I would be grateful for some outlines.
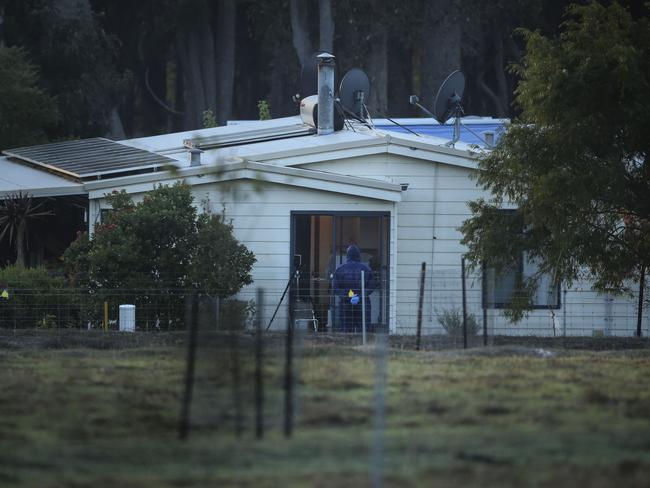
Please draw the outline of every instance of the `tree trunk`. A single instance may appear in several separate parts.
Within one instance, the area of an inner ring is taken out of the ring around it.
[[[218,69],[218,80],[219,86],[217,104],[217,122],[221,125],[225,124],[232,114],[235,67],[235,34],[236,12],[235,0],[221,0],[218,4],[218,30],[217,35]]]
[[[496,110],[495,114],[500,117],[502,112],[501,105],[501,100],[497,94],[489,87],[485,81],[483,72],[478,75],[477,80],[478,85],[484,93],[484,94],[488,96],[493,103]]]
[[[16,266],[25,267],[26,264],[25,249],[26,225],[24,221],[18,225],[16,236]]]
[[[122,140],[126,138],[124,127],[121,120],[118,110],[117,106],[112,109],[110,119],[110,124],[108,132],[105,136],[109,139],[116,140]]]
[[[500,37],[494,39],[494,50],[493,67],[497,84],[497,91],[496,93],[498,102],[496,106],[496,115],[499,117],[506,117],[509,98],[508,91],[508,83],[506,78],[504,62],[504,40]]]
[[[332,16],[331,0],[319,0],[319,49],[326,52],[333,53],[334,22]]]
[[[386,27],[382,25],[378,25],[374,30],[373,39],[371,43],[371,50],[368,67],[371,89],[370,100],[366,103],[370,108],[386,114],[387,110],[388,60],[387,49],[388,45],[387,40],[388,36]]]
[[[304,0],[290,0],[290,11],[292,35],[292,42],[300,62],[300,66],[304,66],[307,61],[314,51],[312,45],[309,35],[309,30],[307,4]]]
[[[409,96],[417,91],[413,91],[412,80],[412,55],[410,49],[403,45],[398,38],[390,37],[388,44],[388,59],[391,61],[388,63],[387,100],[388,100],[387,115],[398,117],[406,117],[410,115],[411,106],[409,102]]]
[[[451,72],[461,67],[461,28],[457,18],[450,12],[451,6],[450,2],[446,2],[446,12],[439,22],[433,26],[423,41],[423,55],[421,61],[421,103],[428,107],[432,106],[436,94],[442,82]]]
[[[271,113],[273,117],[279,117],[291,115],[295,115],[296,111],[295,106],[291,101],[291,96],[295,94],[297,87],[292,83],[287,83],[287,79],[291,79],[289,73],[289,65],[286,61],[286,46],[278,42],[273,49],[273,59],[271,76],[270,103]]]
[[[637,319],[637,328],[636,333],[637,337],[641,337],[642,335],[643,306],[644,297],[645,277],[646,266],[643,263],[640,267],[639,290],[638,304]]]
[[[210,12],[204,2],[197,7],[196,23],[185,27],[179,35],[178,46],[180,52],[179,56],[183,73],[183,81],[184,91],[183,98],[184,106],[183,129],[201,129],[204,110],[212,110],[216,115],[217,105],[217,77],[214,38],[212,30]]]

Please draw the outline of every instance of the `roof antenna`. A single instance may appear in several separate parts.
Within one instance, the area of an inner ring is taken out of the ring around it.
[[[450,118],[454,117],[454,130],[452,140],[444,145],[454,147],[456,142],[460,141],[460,135],[461,125],[471,132],[486,144],[486,146],[491,147],[484,139],[476,134],[461,122],[461,118],[464,113],[462,103],[465,86],[465,76],[460,70],[456,70],[449,75],[442,83],[434,99],[433,113],[420,104],[417,96],[411,95],[408,101],[419,108],[428,115],[438,121],[441,125],[445,125]]]

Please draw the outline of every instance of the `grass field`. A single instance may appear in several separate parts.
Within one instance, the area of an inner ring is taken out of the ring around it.
[[[283,351],[279,340],[266,351],[266,437],[255,441],[252,430],[250,338],[240,337],[244,433],[238,439],[233,428],[231,354],[227,348],[200,349],[192,431],[188,441],[177,440],[177,424],[186,356],[182,335],[165,334],[137,335],[29,332],[14,336],[7,332],[0,334],[0,486],[40,487],[79,486],[95,487],[312,486],[369,486],[374,432],[375,356],[372,348],[306,341],[296,364],[300,374],[297,384],[298,417],[294,438],[285,440],[281,431]],[[501,346],[460,351],[425,352],[391,349],[388,359],[383,473],[385,486],[500,487],[650,486],[650,350],[599,352],[557,350],[547,355],[522,346]]]

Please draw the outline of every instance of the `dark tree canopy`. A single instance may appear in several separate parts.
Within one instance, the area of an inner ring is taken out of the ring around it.
[[[8,47],[0,45],[0,150],[45,142],[47,138],[46,130],[53,127],[58,119],[56,100],[47,94],[39,85],[38,69],[30,62],[24,49],[16,47]]]
[[[471,202],[472,217],[462,227],[470,258],[476,263],[485,262],[499,269],[505,268],[524,252],[539,265],[539,274],[548,273],[557,281],[569,282],[584,277],[595,279],[597,287],[603,289],[620,289],[632,280],[638,279],[650,262],[650,106],[650,23],[647,17],[634,18],[627,9],[615,3],[604,6],[595,1],[585,5],[569,7],[559,37],[546,37],[538,32],[524,31],[526,54],[514,70],[521,79],[515,93],[521,116],[513,123],[494,150],[480,160],[478,181],[494,197]],[[516,218],[499,210],[504,206],[518,208]],[[522,283],[524,289],[535,288],[534,276],[528,283]]]
[[[267,101],[273,118],[297,114],[297,104],[290,98],[296,93],[302,64],[316,49],[334,50],[339,78],[353,65],[367,71],[373,84],[369,106],[374,115],[420,116],[408,102],[409,94],[418,94],[426,105],[430,105],[441,81],[453,70],[462,68],[468,77],[464,111],[472,115],[515,116],[512,100],[517,74],[508,71],[509,64],[520,61],[524,42],[513,34],[518,27],[540,30],[543,34],[556,33],[558,17],[570,0],[547,2],[540,0],[414,0],[407,2],[384,0],[225,0],[214,2],[203,0],[0,0],[0,44],[24,47],[42,74],[42,86],[57,99],[61,116],[55,127],[47,130],[50,139],[107,135],[115,139],[201,128],[203,111],[211,110],[220,125],[228,119],[257,119],[259,100]],[[633,15],[643,14],[637,7]]]

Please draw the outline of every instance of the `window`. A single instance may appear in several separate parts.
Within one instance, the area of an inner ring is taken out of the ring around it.
[[[524,252],[510,268],[497,273],[495,269],[484,266],[483,275],[483,307],[488,308],[507,308],[512,302],[513,298],[517,292],[517,286],[536,274],[539,268],[536,262],[525,254]],[[538,279],[538,286],[532,297],[532,308],[560,308],[560,289],[559,284],[554,285],[552,276],[545,274]],[[505,218],[504,223],[506,227],[513,223],[518,226],[523,225],[516,222],[517,211],[512,210],[500,210],[500,214]]]
[[[511,303],[513,297],[517,291],[517,283],[521,283],[535,274],[538,269],[537,264],[524,253],[513,267],[507,270],[497,273],[494,268],[484,267],[483,278],[483,307],[488,308],[507,308]],[[559,284],[553,285],[552,276],[545,274],[539,278],[537,289],[532,297],[532,307],[536,309],[560,309],[560,289]]]

